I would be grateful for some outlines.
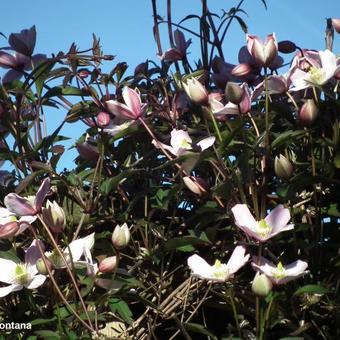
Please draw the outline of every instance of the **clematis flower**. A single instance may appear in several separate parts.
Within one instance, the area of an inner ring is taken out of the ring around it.
[[[41,212],[42,206],[45,199],[50,188],[50,179],[46,178],[42,183],[37,192],[35,196],[30,196],[26,198],[18,195],[14,193],[10,193],[5,197],[4,202],[8,210],[18,216],[33,216]]]
[[[93,247],[94,243],[94,239],[95,233],[93,233],[83,238],[80,238],[71,242],[62,252],[63,255],[68,263],[69,265],[71,262],[71,258],[75,267],[89,267],[93,266],[91,251]],[[51,261],[55,268],[59,269],[66,268],[66,264],[55,249],[51,252],[45,252],[45,256]],[[84,256],[84,260],[80,259]]]
[[[35,26],[33,26],[29,29],[20,30],[22,31],[19,33],[11,33],[8,40],[10,45],[15,51],[27,56],[31,56],[33,53],[34,48],[36,43],[36,31]]]
[[[36,216],[23,216],[18,220],[15,215],[7,209],[5,208],[0,208],[0,238],[8,238],[19,235],[21,233],[28,228],[30,224],[31,224],[36,220]]]
[[[209,97],[208,92],[204,86],[197,79],[193,77],[194,78],[187,79],[186,82],[183,82],[183,87],[187,95],[192,102],[199,105],[207,105],[209,100]]]
[[[123,104],[115,100],[106,101],[106,105],[109,112],[117,116],[118,117],[127,119],[136,120],[140,118],[145,112],[148,105],[141,102],[140,94],[138,89],[134,90],[126,86],[125,86],[122,92],[122,94],[125,104]]]
[[[187,261],[188,265],[191,270],[193,275],[198,277],[204,280],[208,280],[212,282],[224,282],[232,278],[235,273],[248,261],[250,255],[245,255],[246,249],[242,246],[237,246],[234,250],[227,264],[221,263],[218,259],[213,266],[209,265],[205,260],[196,254],[189,257]]]
[[[296,62],[291,71],[291,76],[290,76],[293,86],[290,91],[297,91],[305,89],[314,85],[317,86],[322,86],[326,84],[340,69],[339,65],[337,65],[337,60],[335,54],[328,50],[323,51],[319,51],[317,56],[315,56],[307,61],[308,65],[305,67],[306,71],[296,66]],[[320,62],[318,62],[318,56],[319,58]]]
[[[28,289],[33,289],[37,288],[43,284],[46,280],[46,276],[39,274],[36,265],[37,260],[40,258],[40,253],[35,239],[30,246],[25,252],[25,262],[21,263],[17,263],[8,259],[0,258],[0,281],[9,284],[8,286],[4,287],[0,287],[0,297],[6,296],[12,292],[18,291],[23,289],[24,287]]]
[[[191,44],[191,40],[190,38],[187,42],[185,39],[184,34],[178,29],[174,31],[174,40],[175,46],[166,51],[161,57],[161,61],[162,60],[166,62],[171,62],[175,61],[182,60],[186,57],[187,49],[190,45]]]
[[[287,224],[291,218],[289,210],[282,205],[279,205],[268,214],[265,219],[258,221],[255,220],[248,208],[246,204],[237,204],[231,209],[234,216],[236,225],[242,230],[249,236],[255,239],[260,242],[264,242],[283,231],[290,230],[294,228],[294,224]]]
[[[254,270],[260,272],[264,274],[271,280],[273,284],[279,285],[284,284],[308,273],[306,270],[308,266],[308,263],[300,260],[298,260],[284,267],[280,261],[276,267],[271,261],[269,261],[263,257],[259,257],[253,256],[251,264]]]
[[[264,67],[268,67],[277,55],[278,51],[278,46],[276,38],[274,33],[269,35],[268,35],[265,42],[262,42],[258,36],[252,35],[247,35],[247,49],[250,54],[256,61],[259,65]]]
[[[189,151],[193,151],[198,148],[201,152],[206,149],[213,145],[215,141],[215,137],[208,137],[202,140],[196,144],[193,144],[192,140],[187,131],[173,129],[171,132],[170,146],[153,140],[152,144],[156,146],[156,148],[160,148],[159,145],[160,143],[164,149],[170,151],[173,155],[177,156],[181,156]]]

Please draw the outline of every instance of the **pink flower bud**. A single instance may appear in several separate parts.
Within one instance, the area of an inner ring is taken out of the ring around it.
[[[88,70],[84,69],[78,71],[78,76],[83,79],[87,78],[90,74],[90,72]]]
[[[184,178],[183,176],[183,181],[187,188],[194,193],[200,196],[206,195],[209,190],[209,187],[207,183],[202,179],[197,177],[191,176],[185,176]]]
[[[253,280],[252,286],[252,290],[256,295],[264,297],[268,295],[271,291],[273,286],[271,280],[264,274],[257,272]]]
[[[240,104],[243,98],[245,90],[237,84],[232,82],[228,82],[225,89],[225,96],[228,101],[232,103],[237,105]]]
[[[273,60],[274,60],[277,55],[278,49],[278,45],[276,40],[275,33],[268,35],[265,42],[262,42],[257,36],[251,35],[247,35],[247,47],[249,52],[259,65],[266,67],[268,67]]]
[[[118,225],[115,228],[112,235],[112,242],[115,248],[119,250],[125,248],[128,244],[130,240],[130,232],[128,227],[126,223],[125,222],[122,226]]]
[[[240,77],[248,76],[252,72],[252,68],[250,64],[246,63],[242,63],[237,65],[232,69],[231,73],[233,76]]]
[[[117,258],[116,256],[112,256],[106,258],[101,261],[98,268],[100,272],[104,273],[108,273],[112,272],[116,269],[117,265]]]
[[[295,52],[297,47],[296,46],[293,42],[289,40],[285,40],[278,43],[278,50],[279,52],[287,54]]]
[[[107,113],[102,111],[97,114],[97,122],[99,127],[106,127],[110,122],[110,115]]]
[[[319,110],[313,99],[307,99],[303,105],[302,106],[299,113],[299,121],[303,124],[301,125],[309,126],[313,124],[317,117],[319,113]]]
[[[335,31],[340,34],[340,18],[333,18],[332,21],[332,25]]]
[[[46,208],[42,208],[42,211],[43,219],[47,226],[55,233],[61,233],[64,229],[66,226],[66,218],[65,214],[63,210],[58,204],[57,202],[53,201],[53,203],[48,200],[47,199]]]
[[[85,143],[78,143],[76,146],[78,152],[81,158],[82,158],[88,161],[97,162],[97,161],[99,157],[99,152],[97,147],[87,142],[83,142]]]
[[[190,100],[196,104],[201,105],[207,105],[209,100],[208,92],[204,86],[195,78],[191,78],[184,82],[183,81],[183,86],[186,93]]]
[[[293,166],[291,162],[284,156],[281,154],[277,156],[276,155],[274,162],[274,166],[275,174],[279,177],[284,179],[287,180],[292,177],[293,171]]]

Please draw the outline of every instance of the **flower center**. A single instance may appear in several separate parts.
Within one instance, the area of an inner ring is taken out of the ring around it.
[[[268,225],[264,219],[261,219],[258,223],[256,230],[256,231],[260,236],[264,237],[268,235],[269,235],[272,230],[272,227]]]
[[[6,224],[12,222],[16,222],[17,220],[16,216],[12,215],[8,216],[6,216],[0,217],[0,224]]]
[[[274,271],[273,269],[272,275],[277,279],[281,279],[285,277],[286,276],[285,274],[285,270],[281,262],[280,261],[277,265],[277,267]]]
[[[215,263],[212,268],[213,269],[212,273],[212,277],[217,279],[226,280],[229,276],[229,271],[226,264],[222,264],[219,260],[216,260]]]
[[[29,279],[29,274],[27,271],[26,265],[21,263],[19,265],[18,263],[15,269],[15,281],[19,284],[23,285],[27,283]]]
[[[324,70],[321,68],[311,67],[308,73],[309,73],[311,82],[322,85],[323,82],[325,78],[325,70]]]
[[[45,254],[52,263],[56,268],[61,268],[66,266],[66,265],[62,258],[56,250],[51,251],[53,252],[48,252]],[[63,254],[67,262],[70,263],[70,255],[64,252]]]
[[[186,149],[191,149],[191,146],[189,142],[184,137],[181,141],[180,146],[181,148]]]

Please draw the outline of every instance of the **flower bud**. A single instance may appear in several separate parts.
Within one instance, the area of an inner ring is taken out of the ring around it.
[[[99,127],[106,127],[110,122],[110,115],[108,113],[104,112],[99,112],[97,115],[97,122]]]
[[[112,272],[116,269],[117,265],[117,257],[115,256],[111,256],[106,258],[101,261],[98,268],[100,272],[104,273],[108,273]]]
[[[209,100],[208,93],[205,87],[195,78],[191,78],[184,82],[183,81],[183,86],[186,93],[190,100],[196,104],[201,105],[207,105]]]
[[[240,77],[248,76],[252,71],[252,67],[247,63],[242,63],[237,65],[232,69],[231,73],[233,76]]]
[[[302,106],[299,113],[299,119],[302,124],[306,126],[309,126],[313,124],[317,117],[319,112],[319,110],[313,99],[307,99],[303,105]]]
[[[287,54],[292,53],[296,51],[296,44],[289,40],[285,40],[278,43],[278,50],[279,52]]]
[[[183,181],[187,188],[194,193],[200,196],[202,196],[208,192],[209,188],[206,182],[202,179],[197,177],[191,176],[185,176],[184,178],[183,176]]]
[[[125,248],[128,244],[130,240],[130,232],[128,227],[126,223],[125,223],[121,226],[117,225],[114,230],[112,236],[112,242],[115,248],[119,250]]]
[[[332,25],[335,31],[340,34],[340,18],[334,18],[330,21],[332,21]]]
[[[43,275],[47,275],[48,273],[48,268],[51,271],[53,269],[53,265],[51,261],[47,258],[45,258],[45,262],[44,261],[42,258],[39,258],[36,263],[36,266],[39,273]],[[46,265],[45,263],[46,262]]]
[[[252,285],[252,290],[256,295],[264,297],[268,295],[271,292],[272,288],[272,283],[268,277],[264,274],[257,272],[253,280]]]
[[[79,143],[75,145],[80,156],[80,157],[88,161],[93,162],[97,162],[97,161],[99,157],[99,152],[97,147],[87,142],[83,142],[85,143]]]
[[[284,156],[281,154],[277,156],[276,155],[274,162],[274,168],[276,176],[277,176],[280,178],[287,180],[292,177],[293,171],[293,166],[291,162]]]
[[[64,229],[66,225],[66,217],[64,211],[54,200],[52,204],[48,199],[47,201],[46,208],[42,208],[42,211],[43,219],[47,226],[55,233],[61,233]]]
[[[244,89],[237,84],[232,82],[228,82],[225,89],[225,96],[228,101],[236,105],[240,104],[241,100],[242,101],[244,94]]]

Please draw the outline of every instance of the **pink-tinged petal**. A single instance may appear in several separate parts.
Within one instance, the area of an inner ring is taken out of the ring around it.
[[[135,119],[138,119],[141,115],[141,102],[140,95],[137,91],[125,86],[122,92],[122,95],[125,102],[129,109],[133,112]]]
[[[19,225],[17,221],[13,221],[15,222],[11,222],[1,225],[0,226],[0,238],[10,238],[14,236],[15,236],[19,229]]]
[[[171,136],[170,143],[173,148],[177,150],[181,148],[186,149],[191,149],[191,146],[192,140],[187,132],[183,130],[179,130],[173,129],[171,132]]]
[[[306,270],[308,266],[308,263],[304,261],[298,260],[284,267],[286,275],[291,276],[295,276],[303,274]]]
[[[27,285],[24,286],[29,289],[35,289],[39,287],[45,282],[47,276],[39,274],[35,276],[34,276],[33,280]]]
[[[248,85],[245,83],[244,83],[240,86],[244,89],[244,93],[241,101],[239,105],[239,109],[240,113],[244,114],[250,111],[251,109],[251,102],[250,91]]]
[[[286,79],[282,76],[279,76],[273,75],[269,77],[268,78],[267,83],[269,92],[275,94],[282,94],[286,92],[288,90],[287,85]]]
[[[13,283],[15,275],[15,270],[17,265],[18,264],[13,261],[2,258],[0,258],[0,281],[5,283],[9,283],[9,284]]]
[[[272,278],[273,270],[274,272],[277,268],[272,262],[268,260],[261,256],[262,257],[253,256],[251,265],[254,270],[262,272],[264,274],[270,278]]]
[[[42,205],[50,189],[50,180],[49,178],[45,178],[38,190],[36,194],[35,203],[35,208],[37,213],[39,213],[41,211]]]
[[[337,63],[335,54],[330,51],[327,49],[324,51],[319,51],[320,58],[321,60],[322,68],[325,72],[325,78],[322,84],[320,85],[322,85],[328,82],[334,75],[337,69]]]
[[[15,57],[12,55],[6,52],[2,51],[0,51],[0,67],[7,68],[14,68],[17,66]]]
[[[257,223],[246,204],[237,204],[231,209],[234,216],[236,225],[240,227],[246,227],[247,229],[254,230],[255,227],[256,229]]]
[[[10,45],[15,51],[19,52],[28,56],[31,56],[33,52],[36,42],[36,31],[35,26],[33,26],[29,29],[25,29],[23,30],[19,33],[11,33],[8,40]]]
[[[262,65],[262,66],[266,65],[266,55],[265,50],[263,44],[258,41],[259,40],[254,40],[253,44],[252,45],[252,49],[250,52],[253,57],[254,57],[258,64]]]
[[[272,60],[268,66],[269,69],[273,71],[274,70],[276,70],[282,66],[284,62],[284,59],[280,56],[276,55],[273,60]]]
[[[179,31],[181,30],[176,29],[174,32],[174,38],[175,44],[177,48],[182,55],[183,56],[185,55],[187,47],[188,47],[184,36],[183,32]]]
[[[161,55],[160,58],[162,60],[165,62],[171,62],[178,61],[183,59],[183,56],[181,52],[176,48],[170,48]]]
[[[266,223],[272,228],[272,233],[278,233],[286,226],[290,219],[291,218],[289,210],[282,205],[279,205],[273,209],[265,219]]]
[[[207,279],[211,278],[212,274],[212,267],[202,258],[196,254],[191,256],[187,259],[187,263],[192,272],[193,275],[199,277],[203,279]]]
[[[5,84],[7,84],[13,81],[18,80],[23,76],[23,72],[16,70],[12,69],[14,70],[10,70],[3,76],[2,81]]]
[[[244,246],[237,246],[234,250],[227,264],[227,265],[229,272],[230,276],[231,275],[235,273],[243,266],[244,266],[249,259],[250,255],[245,255],[246,250]]]
[[[115,115],[120,118],[135,119],[135,115],[134,112],[131,111],[129,107],[115,100],[108,100],[110,101],[106,101],[106,106],[109,112]]]
[[[311,84],[306,81],[306,79],[307,75],[309,74],[303,71],[298,68],[295,69],[295,70],[290,73],[290,80],[293,86],[290,90],[293,91],[297,91],[305,89],[311,86]]]
[[[0,287],[0,297],[4,297],[13,292],[18,291],[24,288],[22,287],[24,286],[17,284],[13,284],[5,287]]]
[[[204,139],[197,143],[197,147],[198,146],[200,147],[202,151],[212,146],[215,142],[216,138],[213,136],[209,137],[208,137]]]
[[[152,144],[158,149],[162,149],[162,148],[168,151],[172,154],[176,156],[178,150],[177,150],[170,146],[155,140],[152,140]]]
[[[254,44],[256,43],[262,46],[263,44],[263,43],[259,37],[254,35],[251,35],[247,34],[247,44],[246,46],[248,51],[251,57],[252,56],[253,56],[252,50],[253,52]],[[240,58],[240,55],[239,56]]]
[[[10,211],[19,216],[28,216],[35,215],[36,211],[29,200],[18,195],[14,193],[10,193],[5,197],[4,202],[6,206]]]
[[[26,249],[25,254],[25,265],[26,263],[28,267],[32,267],[28,270],[33,274],[35,274],[37,271],[35,267],[36,263],[39,258],[41,258],[41,254],[38,247],[37,242],[39,242],[41,249],[44,251],[45,248],[43,242],[39,240],[33,240],[33,241],[30,246]],[[33,267],[35,268],[32,272],[31,268]]]
[[[238,55],[238,59],[240,64],[252,64],[254,63],[254,59],[253,58],[249,52],[247,46],[243,46],[239,51]]]

